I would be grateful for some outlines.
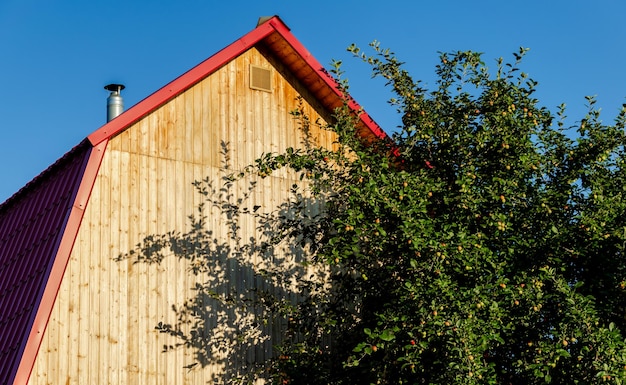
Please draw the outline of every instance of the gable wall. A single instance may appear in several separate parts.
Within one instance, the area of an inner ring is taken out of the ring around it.
[[[224,160],[220,143],[228,143],[230,170],[238,170],[251,163],[263,153],[301,146],[306,138],[298,123],[289,113],[298,107],[297,96],[304,95],[304,107],[312,122],[322,122],[329,116],[307,103],[312,99],[294,82],[285,80],[288,76],[273,59],[251,49],[111,140],[108,145],[30,380],[31,384],[203,384],[218,379],[221,368],[218,364],[187,370],[184,366],[193,363],[196,351],[186,348],[164,353],[163,345],[177,343],[176,339],[158,332],[155,327],[160,321],[174,323],[177,319],[171,307],[193,296],[192,285],[207,278],[195,278],[188,270],[190,265],[175,258],[165,258],[161,264],[134,263],[126,258],[118,262],[117,257],[133,249],[145,236],[189,229],[189,215],[195,213],[202,197],[193,189],[192,182],[209,176],[217,188],[222,185]],[[281,172],[260,180],[246,205],[251,208],[256,205],[273,208],[286,197],[290,186],[299,180],[294,175]],[[249,89],[249,63],[273,69],[273,93]],[[231,244],[223,217],[212,211],[207,219],[217,238]],[[312,123],[310,133],[315,142],[332,147],[333,135]],[[250,362],[271,354],[271,341],[246,354]],[[242,239],[254,236],[256,224],[241,217]],[[233,285],[256,279],[251,271],[237,271]],[[248,186],[246,181],[235,185],[230,192],[241,197]]]

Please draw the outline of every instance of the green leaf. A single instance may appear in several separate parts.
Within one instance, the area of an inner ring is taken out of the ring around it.
[[[380,339],[381,339],[384,341],[391,341],[396,338],[394,332],[388,329],[385,329],[380,335]]]
[[[571,353],[566,350],[562,349],[558,349],[557,352],[561,357],[567,358],[571,357]]]

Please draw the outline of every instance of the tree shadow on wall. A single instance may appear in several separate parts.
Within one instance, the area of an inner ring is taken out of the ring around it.
[[[184,367],[191,370],[212,366],[221,367],[221,372],[212,371],[210,380],[216,383],[251,383],[268,375],[264,363],[277,354],[273,347],[283,339],[294,337],[286,335],[289,310],[297,306],[302,294],[321,289],[327,279],[327,272],[312,268],[305,256],[310,255],[318,240],[315,229],[320,217],[319,202],[303,195],[297,185],[292,185],[287,199],[270,212],[264,212],[254,199],[258,181],[243,173],[234,176],[229,167],[228,144],[222,142],[223,176],[218,187],[208,178],[192,183],[202,199],[195,212],[188,216],[189,231],[171,231],[165,234],[148,235],[132,250],[118,257],[117,261],[128,260],[133,263],[162,264],[166,258],[175,258],[187,269],[194,283],[191,289],[192,295],[181,303],[171,305],[176,322],[160,322],[155,326],[158,331],[175,338],[175,343],[163,346],[163,352],[183,349],[193,352],[194,360]]]

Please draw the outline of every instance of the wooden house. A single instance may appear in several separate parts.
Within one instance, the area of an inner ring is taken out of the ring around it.
[[[190,344],[177,344],[176,337],[157,326],[177,321],[174,307],[192,296],[199,277],[190,274],[190,261],[169,258],[157,263],[139,263],[123,257],[153,234],[190,233],[190,217],[203,201],[193,182],[204,179],[220,181],[227,172],[238,171],[265,153],[300,147],[307,141],[331,148],[335,137],[322,126],[332,120],[332,110],[342,104],[341,93],[334,81],[277,16],[260,21],[256,28],[92,133],[0,206],[0,384],[200,384],[224,382],[224,361],[207,361],[194,367],[198,354]],[[290,185],[301,182],[288,172],[280,172],[259,180],[253,191],[234,185],[233,197],[246,195],[249,207],[273,207],[289,194]],[[359,117],[359,135],[371,139],[385,135],[365,112]],[[214,239],[222,237],[227,245],[232,234],[221,217],[208,215]],[[260,341],[258,347],[245,353],[244,362],[255,362],[271,354],[272,341]],[[305,133],[290,111],[302,109],[312,122]],[[242,239],[255,233],[255,223],[240,223]],[[218,279],[255,280],[239,270],[236,276],[220,274]],[[219,314],[214,314],[213,327],[220,327]],[[352,101],[349,106],[356,111],[360,108]]]

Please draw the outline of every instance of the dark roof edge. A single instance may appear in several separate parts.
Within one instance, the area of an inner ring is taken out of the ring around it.
[[[32,191],[50,176],[54,175],[55,171],[62,167],[73,159],[74,157],[82,155],[84,151],[88,151],[92,146],[87,139],[83,139],[80,143],[67,152],[46,169],[36,176],[30,181],[2,203],[0,205],[0,216],[22,197]]]

